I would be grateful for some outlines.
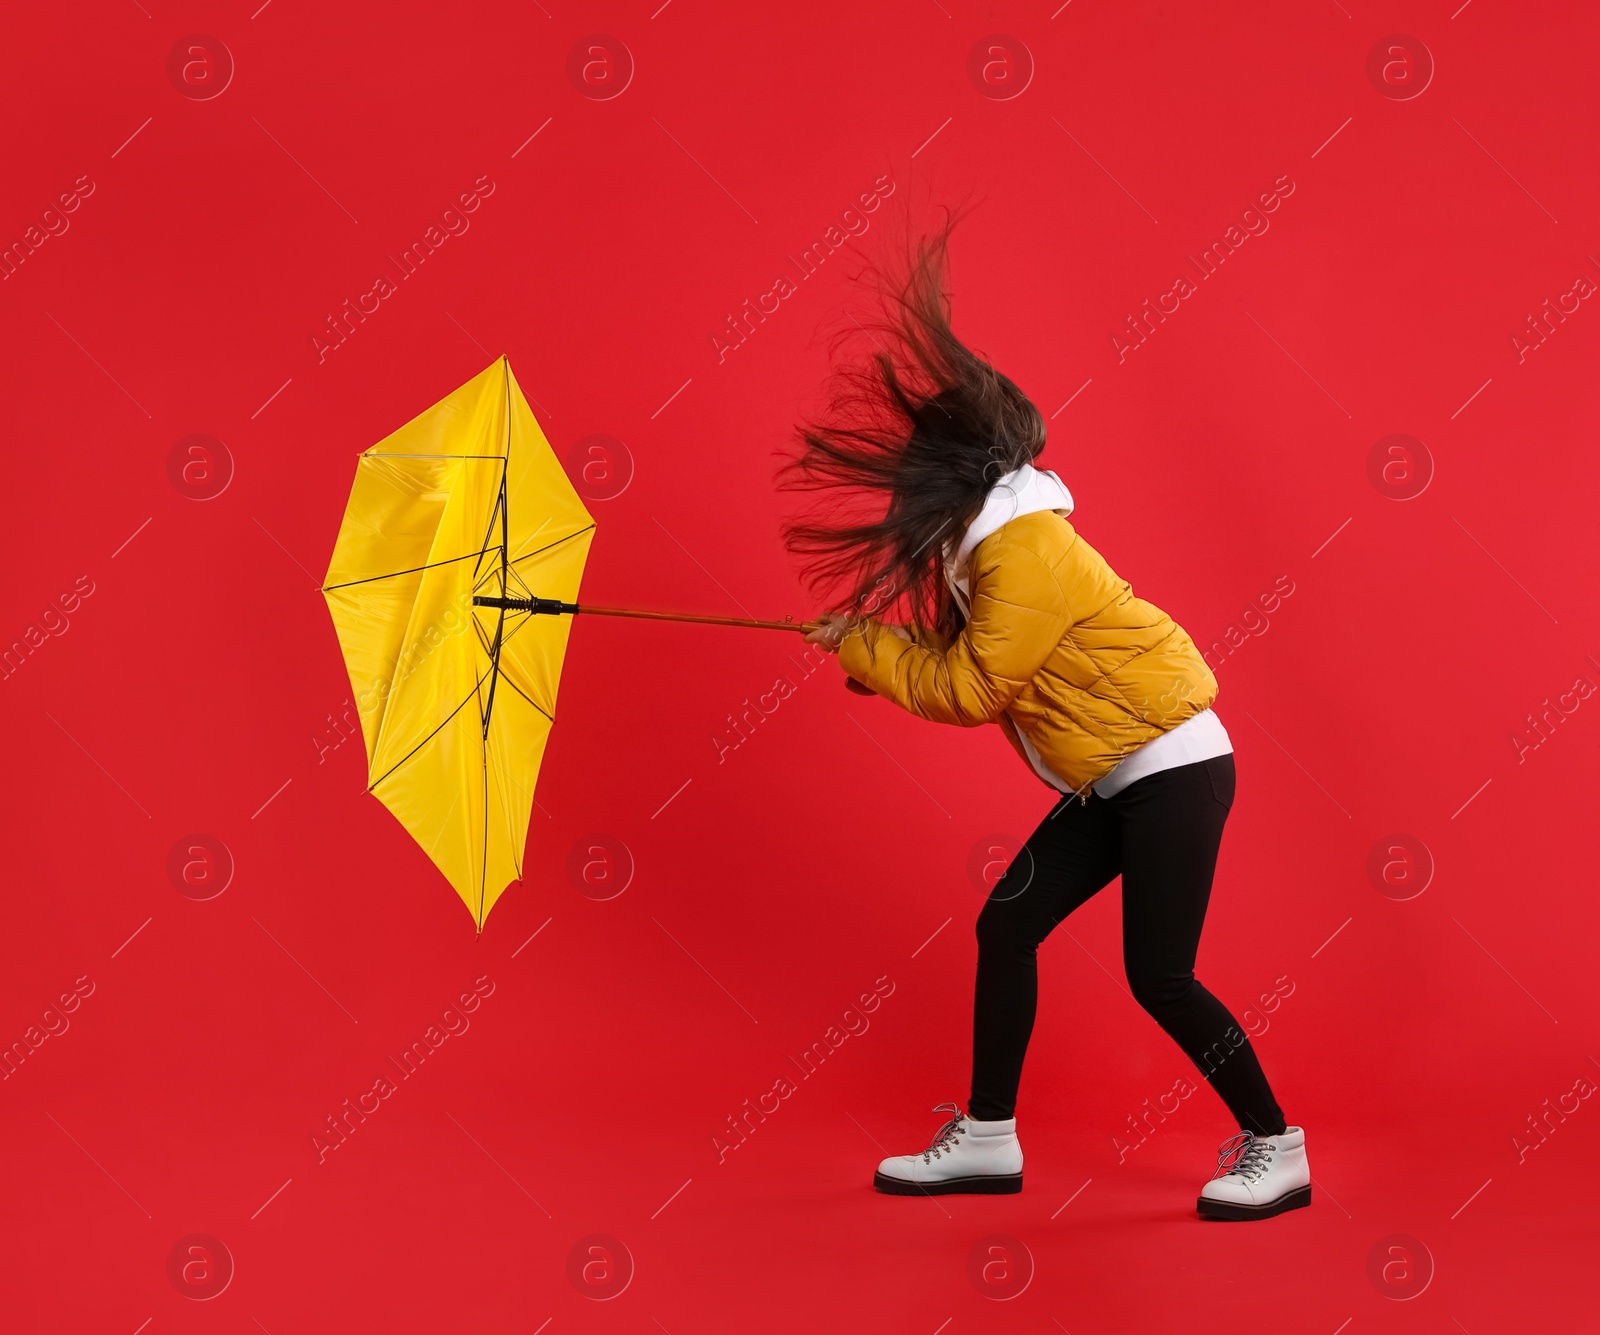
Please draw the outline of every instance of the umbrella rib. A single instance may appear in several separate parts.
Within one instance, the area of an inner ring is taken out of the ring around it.
[[[511,561],[513,565],[549,550],[595,529],[595,523],[591,523],[576,531],[519,557]]]
[[[496,521],[500,516],[501,508],[506,504],[506,470],[508,466],[508,459],[502,459],[502,477],[495,507],[490,516],[483,539],[484,546],[478,554],[479,564],[474,571],[475,580],[481,569],[481,556],[494,550],[503,550],[503,544],[491,544],[489,540]]]
[[[502,671],[499,679],[507,683],[533,707],[554,724],[554,716],[543,708],[518,686],[510,675]],[[533,617],[529,614],[525,619],[514,625],[509,633],[505,634],[501,642],[502,654],[505,645],[519,631],[533,621]],[[479,639],[480,646],[486,654],[492,654],[492,649],[486,638],[485,633],[480,623],[474,621],[474,629]]]
[[[466,697],[428,734],[417,743],[406,755],[379,778],[370,783],[367,791],[371,792],[402,766],[446,726],[464,708],[466,704],[476,698],[484,678],[480,677],[474,687],[474,692]]]
[[[485,914],[484,903],[486,896],[487,868],[487,844],[489,817],[489,784],[487,740],[485,736],[483,755],[483,831],[480,865],[480,900],[478,914],[478,926],[481,933]]]
[[[485,654],[487,656],[492,652],[484,630],[481,623],[475,617],[472,622],[474,631]]]
[[[327,586],[321,590],[325,593],[370,582],[392,578],[470,559],[483,556],[484,551],[478,551],[412,568]]]
[[[508,564],[506,571],[508,586],[513,585],[521,591],[521,595],[530,598],[534,595],[516,569]]]
[[[526,829],[521,840],[517,838],[511,811],[505,797],[518,787],[507,771],[503,756],[498,756],[493,767],[493,772],[498,789],[502,797],[502,810],[506,817],[505,831],[515,873],[514,880],[523,880],[523,869],[521,856],[522,844],[526,839]]]
[[[481,934],[484,918],[484,903],[487,875],[487,837],[489,796],[487,726],[480,733],[483,781],[482,800],[482,836],[480,860],[480,883],[479,906],[476,916],[478,930]],[[482,678],[475,688],[475,696],[480,700],[480,714],[482,714]]]
[[[506,611],[502,608],[498,623],[494,629],[494,678],[490,683],[490,702],[483,713],[483,857],[478,866],[478,933],[483,931],[483,902],[488,896],[488,881],[490,877],[490,715],[494,710],[494,689],[503,675],[499,666],[500,652],[506,645]],[[501,460],[501,486],[496,504],[501,524],[501,597],[506,596],[507,540],[507,526],[510,522],[510,499],[506,489],[507,475],[510,471],[510,362],[502,357],[501,363],[506,369],[506,455]],[[494,515],[490,515],[490,531],[494,531]],[[482,568],[483,558],[478,556],[478,568]]]
[[[499,571],[501,576],[500,594],[503,599],[506,595],[508,526],[507,468],[503,465],[494,514],[491,517],[491,526],[496,516],[500,519]],[[480,713],[485,740],[491,719],[498,681],[501,675],[500,650],[504,642],[505,610],[502,605],[498,618],[493,649],[489,650],[492,667],[487,702]],[[509,392],[508,388],[508,440],[507,447],[509,451]]]
[[[502,671],[500,679],[508,685],[534,708],[553,724],[555,722],[554,716],[544,709],[516,684],[512,677]]]
[[[503,510],[507,503],[507,482],[511,441],[511,411],[509,366],[506,362],[505,395],[505,433],[504,452],[499,457],[502,465],[500,484],[495,507],[489,518],[483,540],[485,553],[490,550],[489,539],[494,527],[496,518],[502,518],[501,568],[503,572],[507,554],[505,547],[505,521],[508,517]],[[481,568],[481,553],[479,563],[474,572],[475,579]],[[505,592],[503,586],[501,591],[502,597]]]
[[[521,591],[521,597],[530,598],[534,595],[515,567],[508,563],[506,570],[508,589],[513,586]],[[498,574],[498,570],[492,570],[474,579],[473,590],[475,594],[487,587],[492,588],[494,583],[494,577]],[[506,609],[514,611],[519,609]]]
[[[489,544],[489,537],[499,510],[499,500],[489,520],[487,529],[483,539],[484,545],[477,554],[478,564],[474,570],[473,574],[475,581],[481,570],[481,564],[482,556],[497,549],[498,544]]]

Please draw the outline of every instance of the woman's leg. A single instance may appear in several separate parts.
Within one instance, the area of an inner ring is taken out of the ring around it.
[[[1118,817],[1106,800],[1090,795],[1087,804],[1069,795],[1041,823],[994,888],[976,923],[979,952],[975,993],[972,1090],[967,1112],[979,1121],[1012,1119],[1024,1058],[1034,1022],[1037,996],[1036,949],[1056,924],[1116,877],[1120,866],[1121,840]]]
[[[1235,1116],[1241,1129],[1263,1136],[1281,1135],[1285,1120],[1247,1037],[1224,1005],[1196,980],[1193,972],[1223,827],[1233,800],[1235,770],[1231,754],[1148,775],[1103,803],[1121,817],[1125,969],[1134,996],[1192,1059]]]

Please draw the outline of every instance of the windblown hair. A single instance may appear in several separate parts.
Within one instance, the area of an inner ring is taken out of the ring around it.
[[[915,242],[903,271],[893,277],[878,271],[881,314],[870,326],[854,322],[878,347],[866,361],[836,365],[827,388],[827,409],[820,419],[796,426],[803,447],[779,473],[785,490],[826,494],[823,504],[783,526],[785,545],[801,558],[809,584],[834,596],[833,608],[848,615],[880,615],[895,607],[919,627],[954,637],[964,622],[941,574],[945,542],[962,534],[999,478],[1039,456],[1047,430],[1041,413],[1013,382],[961,342],[952,331],[946,281],[949,237],[957,219],[949,215],[940,230]]]

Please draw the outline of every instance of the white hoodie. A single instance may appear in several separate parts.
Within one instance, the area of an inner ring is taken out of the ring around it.
[[[1012,519],[1048,509],[1068,516],[1075,506],[1070,492],[1055,473],[1025,464],[997,480],[979,513],[958,540],[952,537],[945,544],[943,565],[947,582],[964,616],[970,612],[969,560],[979,543]],[[1129,753],[1112,771],[1093,783],[1094,792],[1109,798],[1145,775],[1233,752],[1230,739],[1217,716],[1208,708]],[[1063,793],[1076,791],[1049,769],[1020,724],[1015,728],[1028,759],[1041,779]]]

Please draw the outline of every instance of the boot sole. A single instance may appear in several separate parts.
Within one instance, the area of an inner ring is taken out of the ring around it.
[[[888,1194],[910,1196],[954,1194],[1016,1194],[1022,1191],[1022,1174],[1006,1175],[977,1175],[926,1183],[917,1183],[891,1177],[875,1172],[873,1184],[877,1191]]]
[[[1271,1217],[1293,1209],[1309,1206],[1311,1202],[1311,1188],[1309,1184],[1288,1193],[1274,1201],[1258,1205],[1242,1205],[1237,1203],[1217,1201],[1202,1197],[1197,1200],[1197,1211],[1202,1217],[1233,1221],[1253,1220]]]

